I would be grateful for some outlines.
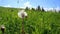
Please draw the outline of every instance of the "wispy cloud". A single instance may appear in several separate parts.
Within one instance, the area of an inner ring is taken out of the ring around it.
[[[20,8],[26,8],[27,7],[32,8],[32,6],[30,2],[28,1],[23,4],[23,7]]]
[[[53,10],[53,8],[45,8],[44,7],[45,11],[49,10]]]
[[[60,7],[55,7],[57,8],[45,8],[44,7],[45,11],[50,10],[54,10],[59,11],[60,9]]]
[[[60,10],[60,7],[58,7],[54,9],[58,10],[56,11]]]
[[[10,5],[5,5],[2,7],[13,7]]]
[[[36,10],[36,7],[32,5],[29,1],[26,2],[22,5],[24,6],[19,8],[24,8],[25,9],[27,7],[31,9],[31,8],[35,8]]]
[[[28,2],[24,3],[24,6],[27,7],[31,7],[33,6],[29,3],[31,2]]]

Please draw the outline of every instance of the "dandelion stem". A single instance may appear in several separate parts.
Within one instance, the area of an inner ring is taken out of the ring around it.
[[[25,34],[24,29],[24,18],[21,19],[23,19],[22,24],[22,34]]]

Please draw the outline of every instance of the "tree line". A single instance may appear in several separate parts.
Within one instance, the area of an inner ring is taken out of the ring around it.
[[[39,6],[37,6],[36,10],[35,8],[31,8],[31,9],[28,7],[25,8],[25,10],[29,10],[38,11],[43,11],[44,12],[45,11],[43,7],[42,8]]]

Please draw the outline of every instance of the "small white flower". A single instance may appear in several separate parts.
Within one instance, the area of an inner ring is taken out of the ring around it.
[[[27,13],[23,10],[22,10],[18,12],[18,16],[21,18],[23,18],[27,16]]]

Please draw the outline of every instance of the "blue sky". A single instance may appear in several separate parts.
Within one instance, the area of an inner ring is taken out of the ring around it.
[[[14,7],[25,8],[27,6],[30,8],[34,7],[35,8],[39,5],[44,8],[46,9],[51,8],[49,9],[55,8],[60,9],[60,0],[0,0],[0,6],[9,7]]]

